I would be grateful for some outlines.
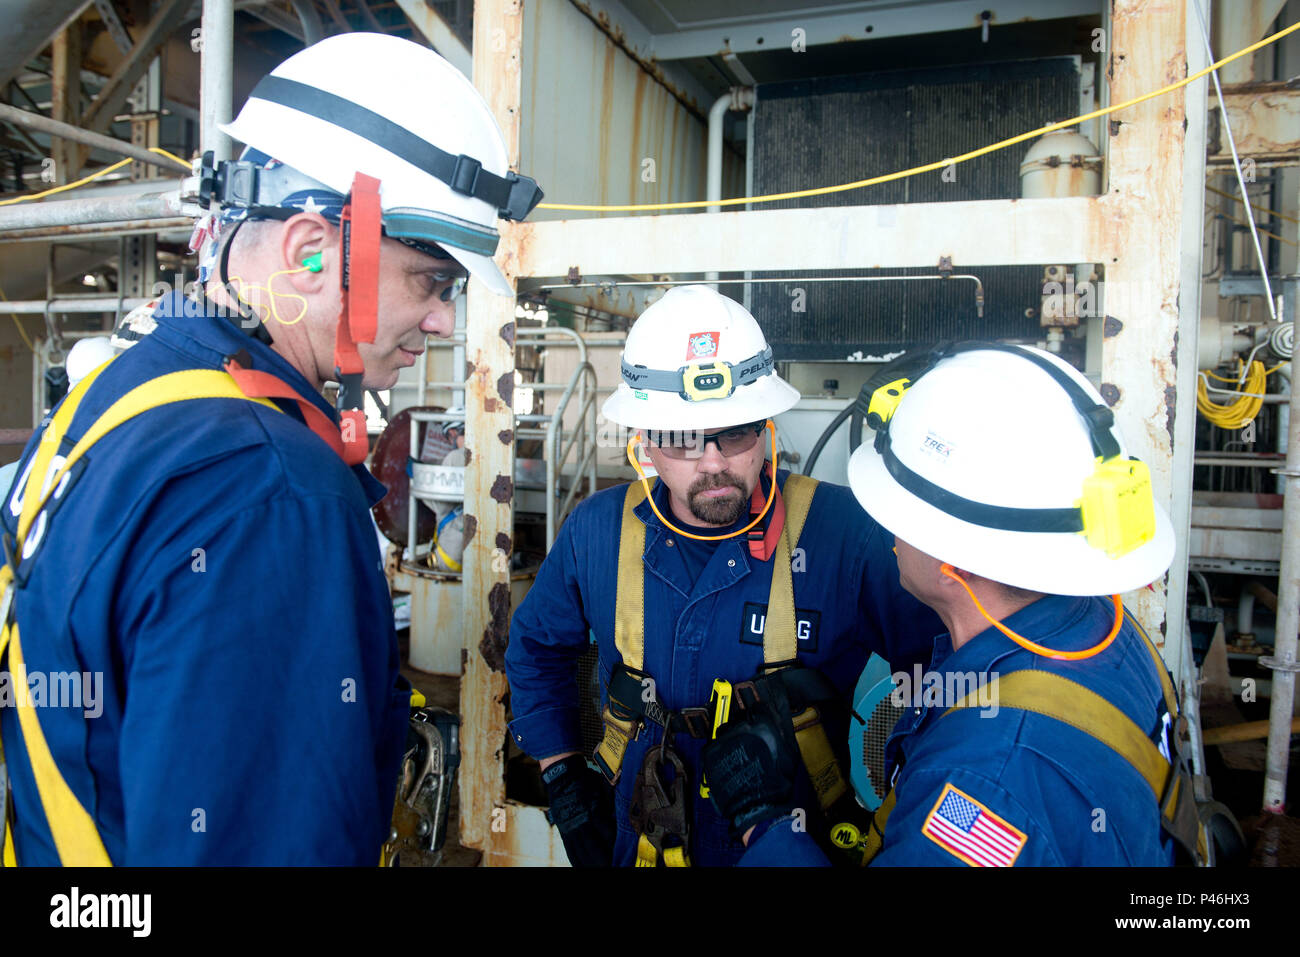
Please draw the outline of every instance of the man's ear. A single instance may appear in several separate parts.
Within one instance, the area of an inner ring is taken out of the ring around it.
[[[335,228],[319,214],[303,212],[295,215],[285,222],[280,233],[278,248],[280,261],[279,269],[287,271],[283,278],[301,293],[318,293],[329,287],[337,287],[337,279],[332,274],[337,265],[337,252],[335,246]]]

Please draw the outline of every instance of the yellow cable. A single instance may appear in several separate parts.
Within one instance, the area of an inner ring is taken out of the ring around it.
[[[128,158],[111,165],[72,183],[59,186],[37,193],[6,200],[0,202],[0,206],[4,206],[37,200],[45,197],[76,188],[110,173],[132,162],[132,160]]]
[[[32,201],[79,187],[115,171],[136,160],[127,158],[95,172],[72,183],[59,186],[37,193],[1,201],[0,206],[5,206],[19,203]],[[191,165],[163,148],[150,146],[149,151],[165,156],[188,170]]]
[[[945,168],[1040,136],[1046,133],[1067,128],[1097,117],[1105,116],[1179,89],[1232,61],[1250,54],[1300,29],[1300,22],[1286,28],[1181,80],[1144,95],[1067,120],[1051,124],[955,157],[948,158],[906,170],[839,185],[774,194],[726,199],[651,204],[597,205],[542,203],[536,208],[543,209],[597,212],[625,212],[700,208],[712,206],[732,206],[750,203],[763,203],[817,196],[858,189]]]
[[[1198,378],[1197,393],[1197,409],[1213,425],[1226,430],[1233,430],[1242,428],[1255,419],[1262,409],[1267,373],[1262,362],[1252,361],[1238,397],[1229,403],[1221,404],[1215,402],[1210,398],[1206,377],[1214,374],[1204,370]]]
[[[37,351],[33,342],[29,337],[24,327],[21,322],[17,313],[10,311],[10,315],[19,331],[21,337],[25,345],[34,353]],[[2,287],[0,288],[0,299],[6,302],[10,302]]]
[[[1293,223],[1300,224],[1300,220],[1255,204],[1249,204],[1251,208],[1261,212],[1267,213],[1285,221]],[[1241,198],[1229,193],[1207,185],[1206,189],[1211,192],[1239,203],[1242,202]]]
[[[162,155],[183,167],[187,170],[192,170],[192,165],[191,163],[160,147],[148,147],[149,151],[157,154]]]

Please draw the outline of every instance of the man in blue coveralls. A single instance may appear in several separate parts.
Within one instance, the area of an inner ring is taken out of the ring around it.
[[[29,447],[3,511],[5,684],[0,686],[0,727],[12,790],[4,857],[20,864],[377,864],[388,830],[407,727],[409,689],[401,679],[391,604],[368,510],[386,491],[367,471],[362,389],[386,389],[421,356],[426,335],[450,336],[456,296],[469,273],[499,294],[511,289],[492,262],[498,217],[522,218],[541,195],[533,182],[508,171],[504,140],[486,104],[461,74],[429,49],[389,35],[350,33],[323,40],[284,62],[257,86],[228,132],[250,148],[241,162],[202,165],[201,198],[214,212],[200,224],[202,286],[164,297],[134,347],[96,370],[57,408]],[[55,675],[99,699],[53,700]],[[325,380],[340,382],[339,416],[321,396]],[[133,418],[118,400],[129,391],[140,400]],[[467,161],[478,176],[459,175]]]
[[[935,350],[921,368],[875,392],[869,418],[877,433],[874,446],[862,445],[850,462],[850,483],[863,508],[895,534],[902,586],[937,611],[948,632],[937,637],[922,687],[896,673],[896,694],[907,705],[885,748],[892,789],[857,845],[867,862],[879,865],[999,866],[1022,865],[1169,865],[1177,843],[1195,845],[1195,814],[1188,825],[1171,783],[1178,781],[1171,759],[1178,704],[1162,658],[1135,622],[1123,615],[1118,593],[1140,588],[1164,574],[1175,550],[1171,523],[1153,498],[1145,465],[1128,457],[1109,409],[1084,377],[1056,356],[1023,347],[972,343]],[[816,860],[819,853],[784,821],[779,773],[743,790],[723,778],[740,753],[769,769],[765,714],[755,714],[724,730],[705,759],[716,798],[753,829],[745,864]]]
[[[766,460],[773,417],[793,406],[800,395],[774,371],[772,352],[756,322],[741,306],[702,285],[671,289],[631,326],[622,360],[622,383],[602,408],[606,418],[635,433],[628,452],[641,442],[659,477],[648,499],[640,482],[604,490],[576,508],[563,526],[526,599],[515,612],[506,659],[513,714],[510,732],[518,745],[540,761],[552,816],[574,866],[731,865],[744,848],[711,803],[700,796],[700,752],[729,689],[714,682],[745,683],[765,670],[780,670],[798,707],[800,743],[810,751],[796,789],[807,810],[853,800],[835,766],[847,729],[847,698],[871,651],[903,669],[924,660],[938,621],[899,586],[890,540],[856,505],[846,488],[789,475]],[[577,661],[595,636],[606,734],[594,757],[599,774],[580,753]],[[784,685],[756,682],[762,693],[788,694]]]

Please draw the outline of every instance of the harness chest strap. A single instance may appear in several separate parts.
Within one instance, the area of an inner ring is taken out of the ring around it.
[[[142,412],[167,404],[197,398],[230,398],[256,402],[280,411],[270,400],[247,397],[228,374],[215,370],[193,370],[171,373],[143,383],[116,400],[77,443],[49,482],[43,480],[85,394],[108,363],[104,363],[79,383],[55,413],[35,452],[34,466],[29,472],[12,560],[19,561],[30,527],[69,470],[106,434]],[[17,713],[24,746],[30,760],[41,804],[62,865],[108,866],[112,865],[94,822],[68,786],[53,760],[34,708],[27,696],[19,693]],[[10,621],[15,570],[7,563],[0,568],[0,589],[5,593],[8,612],[0,634],[0,667],[6,657],[16,688],[28,687],[17,621]],[[14,862],[12,838],[7,820],[0,823],[4,830],[4,862],[11,867]],[[0,744],[0,764],[3,760],[3,750]]]
[[[973,691],[940,715],[940,720],[961,708],[982,706],[979,699],[994,695],[1000,709],[1024,710],[1047,716],[1086,733],[1124,758],[1144,778],[1160,808],[1162,826],[1192,854],[1201,842],[1193,799],[1181,778],[1150,738],[1121,710],[1090,689],[1054,673],[1035,670],[1022,670],[994,678],[984,688]],[[881,849],[888,819],[896,804],[896,789],[891,789],[875,814],[863,844],[863,865],[869,863]],[[1136,628],[1153,657],[1167,706],[1172,703],[1171,716],[1178,714],[1173,686],[1158,652],[1140,627]]]

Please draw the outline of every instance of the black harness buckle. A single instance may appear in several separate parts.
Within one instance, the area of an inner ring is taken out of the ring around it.
[[[464,154],[460,154],[456,158],[455,165],[448,185],[456,192],[473,197],[482,166],[481,162],[474,158]]]

